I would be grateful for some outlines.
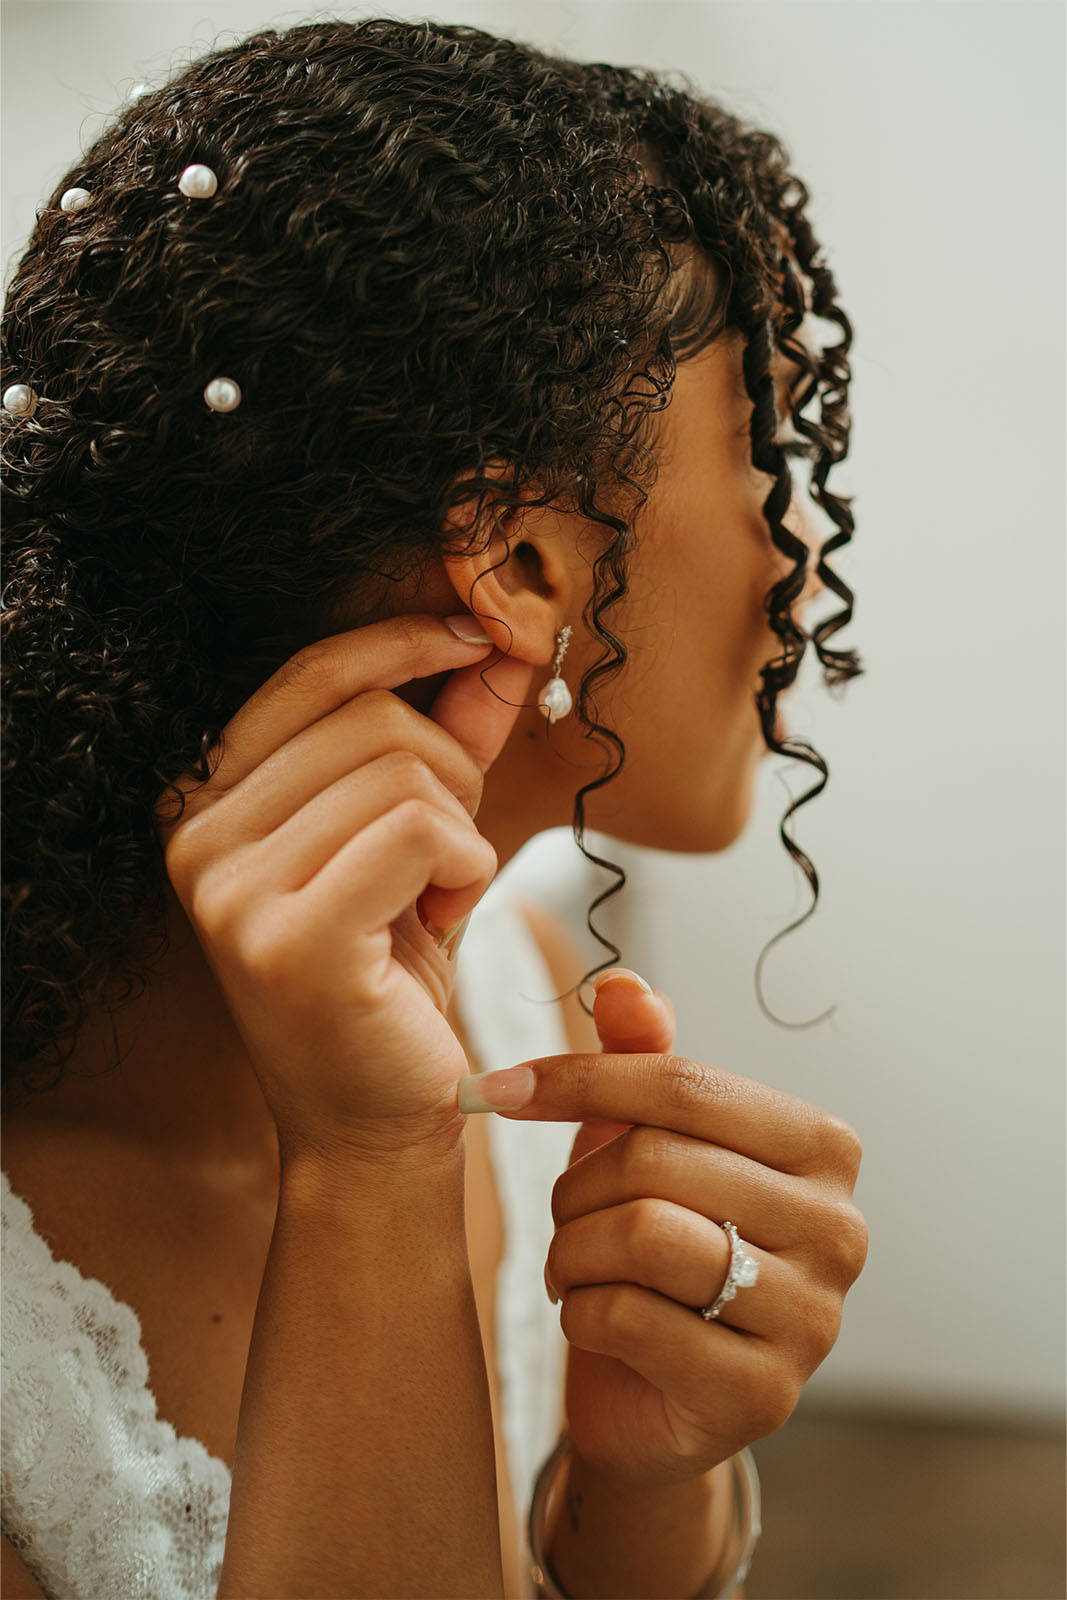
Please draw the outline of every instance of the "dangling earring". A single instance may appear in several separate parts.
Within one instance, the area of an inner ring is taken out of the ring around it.
[[[571,625],[566,625],[557,633],[557,647],[553,664],[553,676],[546,685],[538,702],[539,707],[550,723],[554,723],[570,711],[573,703],[571,694],[566,684],[560,675],[560,667],[568,646],[572,630]]]

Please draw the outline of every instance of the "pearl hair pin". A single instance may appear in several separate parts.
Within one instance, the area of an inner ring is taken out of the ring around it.
[[[187,197],[201,199],[211,198],[216,194],[218,187],[217,175],[211,168],[203,164],[195,163],[184,169],[178,181],[178,189]],[[217,413],[227,413],[236,409],[242,401],[242,392],[237,382],[229,377],[217,377],[208,383],[203,392],[204,401],[211,410]]]
[[[33,389],[24,384],[15,384],[8,387],[3,393],[2,401],[4,409],[14,416],[31,416],[34,412],[39,398]]]
[[[202,199],[210,198],[216,193],[218,186],[217,176],[211,168],[201,164],[192,164],[183,171],[178,181],[178,189],[188,197]]]
[[[203,398],[209,408],[218,413],[227,413],[237,408],[242,399],[242,391],[236,381],[227,377],[218,377],[209,382],[203,392]]]
[[[189,198],[209,199],[218,192],[218,177],[211,167],[201,163],[192,163],[181,172],[177,185],[180,192]],[[232,377],[219,376],[209,381],[203,391],[203,401],[214,413],[230,413],[240,405],[243,397],[241,387]],[[30,386],[16,382],[5,389],[2,396],[3,409],[13,417],[28,417],[34,414],[40,398]],[[63,192],[59,202],[60,209],[69,214],[76,213],[92,202],[91,192],[81,187],[73,187]],[[131,89],[127,98],[132,103],[150,91],[150,86],[140,82]]]
[[[560,667],[568,646],[572,632],[571,625],[565,625],[557,634],[557,647],[553,665],[553,676],[545,687],[538,702],[539,708],[550,723],[554,723],[571,711],[573,702],[571,694],[566,684],[560,675]]]

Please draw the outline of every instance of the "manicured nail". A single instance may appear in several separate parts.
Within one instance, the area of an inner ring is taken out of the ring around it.
[[[469,924],[472,913],[468,913],[462,920],[436,938],[439,947],[450,960],[454,960],[460,944]]]
[[[616,980],[631,980],[647,993],[652,993],[652,987],[638,974],[629,969],[617,967],[607,970],[594,976],[590,981],[595,991],[599,991],[606,983]]]
[[[449,616],[444,619],[447,626],[460,638],[467,642],[474,643],[492,643],[491,639],[482,629],[476,618],[469,613],[462,613],[457,615]]]
[[[531,1067],[521,1066],[491,1073],[470,1074],[461,1080],[458,1093],[458,1106],[463,1113],[470,1113],[505,1109],[509,1110],[521,1108],[532,1099],[536,1085],[536,1076]]]
[[[552,1305],[559,1304],[559,1297],[553,1290],[547,1271],[547,1266],[544,1270],[544,1280],[546,1292],[549,1300]]]

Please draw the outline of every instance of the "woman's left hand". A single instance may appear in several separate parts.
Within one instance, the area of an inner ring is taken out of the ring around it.
[[[845,1295],[866,1264],[868,1229],[851,1199],[861,1160],[860,1140],[847,1124],[805,1101],[719,1067],[668,1054],[674,1039],[673,1013],[666,998],[621,977],[601,985],[593,1010],[604,1053],[562,1055],[529,1062],[538,1080],[532,1100],[519,1110],[497,1112],[516,1120],[582,1120],[567,1169],[553,1186],[552,1211],[556,1229],[546,1263],[546,1281],[562,1299],[561,1328],[568,1342],[566,1408],[572,1448],[594,1471],[622,1490],[664,1485],[701,1474],[786,1423],[808,1379],[837,1342]],[[697,1313],[716,1298],[726,1279],[731,1247],[722,1220],[731,1220],[759,1269],[758,1282],[738,1290],[711,1322]]]

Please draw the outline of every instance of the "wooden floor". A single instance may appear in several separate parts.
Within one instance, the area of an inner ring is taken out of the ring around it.
[[[1065,1499],[1067,1460],[1063,1428],[1022,1433],[945,1420],[848,1415],[803,1409],[803,1401],[785,1428],[752,1446],[761,1481],[764,1526],[745,1587],[748,1600],[1065,1600],[1067,1585],[1065,1546]]]

